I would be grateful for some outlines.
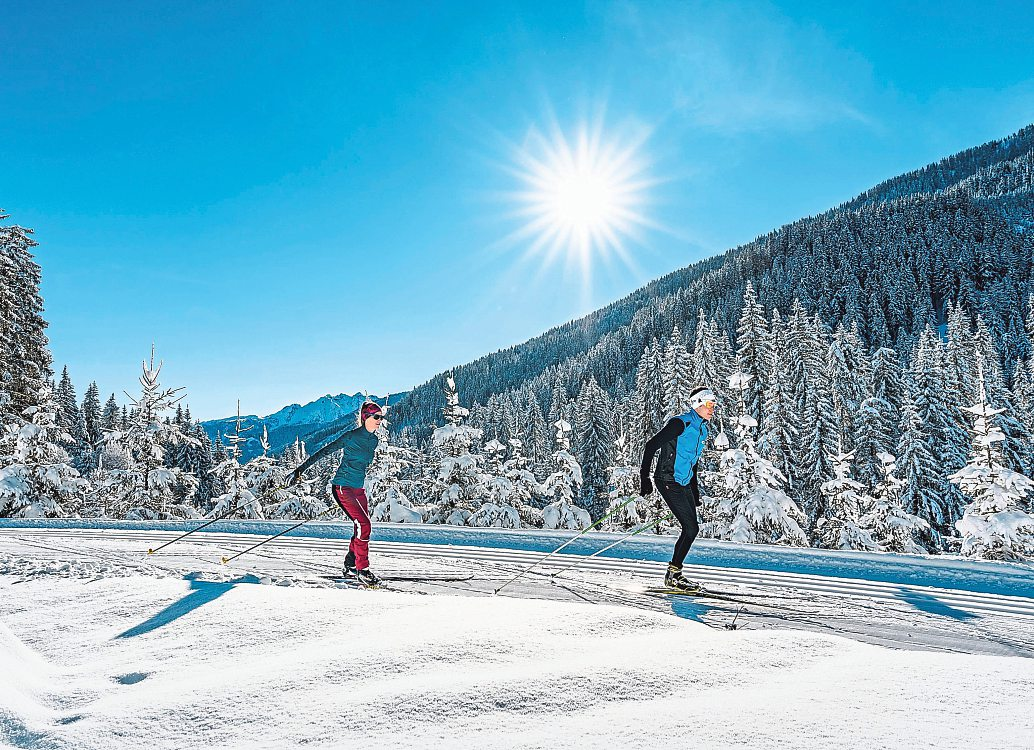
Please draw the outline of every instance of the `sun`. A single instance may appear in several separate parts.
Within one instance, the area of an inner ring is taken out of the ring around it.
[[[511,238],[525,244],[528,254],[544,254],[547,263],[561,257],[577,262],[586,276],[590,273],[593,261],[598,258],[608,262],[615,258],[631,265],[630,247],[641,239],[642,231],[652,225],[646,214],[648,189],[653,183],[647,173],[648,163],[642,148],[647,135],[642,129],[606,137],[601,119],[592,124],[584,123],[568,134],[554,124],[546,133],[533,128],[522,145],[515,148],[512,171],[521,184],[510,196],[523,225]]]

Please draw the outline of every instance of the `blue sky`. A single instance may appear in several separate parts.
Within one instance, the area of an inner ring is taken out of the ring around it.
[[[7,3],[0,34],[0,204],[15,222],[35,229],[55,367],[67,364],[80,394],[95,379],[104,394],[134,389],[140,361],[156,341],[167,385],[186,386],[195,417],[230,415],[240,397],[244,412],[264,414],[329,393],[403,391],[447,368],[521,341],[623,296],[653,278],[746,241],[789,221],[824,210],[889,177],[1034,122],[1034,15],[1026,3],[942,4],[693,2],[483,3],[121,3]],[[524,221],[515,215],[515,149],[553,127],[571,138],[582,122],[596,123],[605,139],[636,144],[646,186],[641,209],[650,226],[625,239],[628,262],[597,257],[587,281],[578,263],[526,253],[531,240],[512,238]]]

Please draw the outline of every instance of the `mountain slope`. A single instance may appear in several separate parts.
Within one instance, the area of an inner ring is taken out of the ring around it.
[[[1032,236],[1026,232],[1034,205],[1029,168],[1034,148],[1034,125],[1007,138],[990,142],[885,182],[840,207],[781,227],[750,243],[666,275],[599,311],[551,330],[524,343],[480,358],[454,370],[464,402],[486,404],[492,395],[528,388],[545,408],[558,378],[569,399],[590,374],[614,396],[629,391],[637,362],[652,339],[666,340],[678,324],[685,340],[692,340],[701,308],[733,340],[747,282],[752,283],[766,309],[788,310],[795,298],[830,325],[858,322],[869,347],[890,346],[907,353],[926,322],[944,322],[946,301],[958,300],[970,311],[986,315],[1007,366],[1030,347],[1023,331],[1023,302],[1031,292]],[[420,432],[440,417],[444,372],[411,391],[395,410],[395,426],[411,426]],[[872,330],[873,320],[882,317],[887,323]]]

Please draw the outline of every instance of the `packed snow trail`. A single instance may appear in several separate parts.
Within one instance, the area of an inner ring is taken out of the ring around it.
[[[1034,656],[1034,597],[1009,596],[927,586],[794,573],[687,565],[687,574],[709,588],[747,601],[743,606],[704,600],[667,600],[648,595],[647,589],[658,586],[661,567],[653,561],[597,557],[555,579],[550,576],[579,558],[561,553],[506,590],[503,597],[567,600],[663,611],[722,628],[737,616],[736,624],[751,628],[794,628],[836,633],[864,641],[904,647]],[[339,574],[344,547],[343,539],[283,537],[226,567],[218,562],[221,554],[252,545],[255,536],[219,533],[198,535],[203,543],[185,541],[163,554],[147,555],[142,551],[176,532],[117,530],[0,528],[0,554],[10,554],[7,540],[67,562],[83,559],[162,576],[200,575],[216,580],[231,580],[247,574],[258,580],[326,585],[326,576]],[[403,588],[415,592],[487,597],[512,575],[542,557],[537,551],[377,541],[372,546],[378,572],[416,578],[426,572],[471,576],[468,581],[407,582]],[[950,562],[969,571],[965,581],[972,588],[987,588],[984,563]],[[835,564],[844,555],[831,552]],[[7,558],[7,570],[19,569]],[[1018,577],[1017,566],[1004,566]]]

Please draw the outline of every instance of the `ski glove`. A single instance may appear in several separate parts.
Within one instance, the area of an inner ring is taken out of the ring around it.
[[[653,486],[651,481],[648,476],[641,476],[640,487],[640,495],[644,497],[650,495],[653,491]]]

